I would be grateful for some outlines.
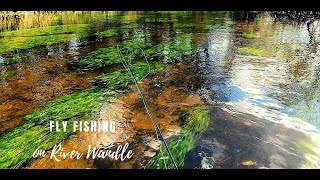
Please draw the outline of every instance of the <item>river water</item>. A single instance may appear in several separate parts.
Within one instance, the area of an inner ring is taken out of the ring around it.
[[[37,110],[50,100],[93,86],[92,79],[99,74],[115,70],[122,67],[108,67],[92,71],[76,69],[72,67],[72,61],[90,52],[102,47],[107,47],[121,41],[121,36],[104,39],[94,37],[93,33],[111,27],[122,28],[121,24],[132,25],[132,32],[149,32],[153,43],[158,44],[174,39],[180,34],[188,34],[186,46],[195,47],[197,54],[194,58],[183,61],[178,65],[172,65],[153,82],[152,88],[144,88],[150,101],[156,100],[154,95],[161,96],[158,87],[165,84],[161,100],[151,103],[163,129],[172,129],[172,124],[168,123],[172,118],[179,119],[179,115],[164,117],[166,113],[161,107],[173,102],[183,102],[178,97],[190,97],[182,111],[187,111],[193,104],[206,103],[210,108],[210,122],[208,127],[196,140],[195,145],[185,156],[183,168],[320,168],[320,87],[319,80],[320,70],[319,41],[320,25],[318,19],[289,19],[270,12],[249,13],[239,12],[113,12],[72,13],[68,12],[38,12],[24,17],[25,19],[3,21],[0,27],[5,31],[61,24],[72,24],[87,23],[92,25],[87,37],[80,39],[73,39],[66,43],[60,43],[43,47],[36,47],[25,50],[2,53],[3,57],[31,53],[25,61],[7,66],[0,66],[2,72],[13,70],[18,71],[16,75],[0,81],[0,133],[3,134],[21,123],[24,116]],[[152,126],[146,128],[147,116],[141,114],[129,119],[140,119],[140,125],[136,121],[132,131],[141,130],[150,133]],[[182,105],[171,105],[169,112],[181,110]],[[121,99],[130,98],[130,92]],[[126,104],[136,105],[127,99]],[[41,21],[38,17],[46,17]],[[40,168],[46,166],[40,163]]]

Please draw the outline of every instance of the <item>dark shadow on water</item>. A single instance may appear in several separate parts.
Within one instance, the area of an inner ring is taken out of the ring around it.
[[[268,168],[301,168],[305,161],[303,153],[300,151],[299,142],[307,138],[306,135],[298,131],[286,127],[281,124],[276,124],[273,122],[257,118],[253,116],[244,114],[239,114],[233,115],[217,107],[213,107],[211,114],[212,120],[205,132],[197,141],[195,147],[186,155],[184,168]]]

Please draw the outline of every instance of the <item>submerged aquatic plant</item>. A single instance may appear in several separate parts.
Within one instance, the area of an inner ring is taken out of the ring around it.
[[[260,35],[255,33],[245,33],[244,32],[243,37],[250,39],[255,39],[260,38]]]
[[[186,155],[194,146],[195,142],[199,135],[203,133],[209,125],[210,119],[209,115],[210,111],[209,107],[203,105],[192,108],[184,123],[185,124],[182,128],[182,135],[175,137],[169,141],[168,146],[178,166],[178,167],[182,167],[184,163],[184,159]],[[149,162],[148,168],[155,168],[159,169],[170,168],[174,168],[174,165],[169,159],[168,153],[162,148],[163,155],[159,154],[156,157],[150,164]]]
[[[10,71],[2,72],[0,72],[0,80],[4,80],[9,78],[17,74],[18,71],[14,70]]]
[[[124,42],[108,48],[101,48],[96,51],[92,52],[81,58],[75,61],[74,63],[77,67],[94,69],[104,67],[108,65],[119,64],[121,63],[121,57],[119,53],[119,49],[124,49],[128,52],[122,54],[123,58],[128,61],[134,60],[132,59],[142,54],[140,48],[145,48],[149,46],[150,48],[151,44],[141,41],[124,41]]]
[[[256,48],[250,47],[242,47],[244,48],[239,48],[238,51],[240,54],[250,55],[257,56],[266,56],[266,54],[264,50]]]
[[[16,54],[11,57],[0,57],[0,65],[8,65],[18,63],[24,60],[22,59],[24,58],[21,58],[25,56],[18,55]]]
[[[192,38],[192,34],[188,34],[180,35],[173,41],[168,42],[157,45],[152,47],[152,43],[143,39],[147,36],[139,33],[133,37],[133,40],[124,41],[114,46],[106,48],[102,48],[90,53],[74,62],[77,67],[93,69],[104,67],[108,65],[119,64],[121,63],[121,57],[118,52],[120,48],[122,51],[123,58],[128,61],[131,61],[135,59],[140,59],[144,58],[144,54],[150,59],[157,57],[160,59],[163,59],[168,62],[172,62],[176,60],[181,60],[183,57],[192,55],[195,53],[195,49],[191,42]],[[145,50],[144,53],[140,50]]]
[[[126,69],[122,69],[115,72],[101,75],[96,78],[96,82],[99,86],[100,87],[107,87],[108,89],[117,90],[121,90],[126,88],[131,81],[132,78],[129,72],[128,73]],[[155,74],[155,73],[163,70],[163,66],[162,63],[156,62],[150,64],[150,72],[148,71],[149,67],[149,64],[148,64],[144,62],[139,62],[130,66],[132,70],[134,77],[138,80],[142,78],[150,73],[150,74]]]
[[[164,23],[177,22],[178,20],[174,18],[168,17],[145,17],[147,18],[143,18],[142,21],[148,23]]]
[[[79,59],[74,62],[75,65],[82,68],[88,68],[93,69],[107,66],[108,65],[117,64],[121,62],[120,56],[116,47],[113,47],[109,48],[101,48],[96,51],[90,53],[86,55],[86,56]]]
[[[0,36],[4,37],[0,41],[0,53],[8,52],[16,50],[27,49],[43,45],[49,45],[69,41],[73,38],[80,38],[87,35],[87,31],[90,26],[87,24],[74,24],[72,25],[65,25],[53,26],[37,28],[17,30],[15,31],[0,32]]]
[[[54,133],[49,131],[48,126],[49,121],[67,121],[71,123],[74,121],[81,121],[93,119],[93,115],[96,114],[103,103],[109,103],[114,98],[118,96],[133,80],[124,73],[122,69],[111,73],[102,75],[97,78],[98,84],[100,87],[85,90],[61,97],[50,102],[38,111],[24,117],[23,124],[17,127],[0,137],[0,168],[18,168],[31,159],[33,152],[37,149],[45,150],[49,149],[69,136],[74,133],[72,128],[68,128],[66,132],[62,132]],[[150,64],[150,74],[148,64],[144,63],[139,63],[132,65],[132,72],[136,75],[138,79],[147,75],[151,75],[162,70],[162,65],[158,63]]]
[[[50,148],[55,144],[72,134],[72,129],[67,129],[67,132],[54,133],[49,131],[48,127],[49,120],[60,121],[66,121],[71,122],[75,120],[80,120],[84,119],[87,120],[91,118],[88,114],[99,107],[98,97],[102,97],[101,92],[89,89],[91,90],[86,90],[76,93],[59,98],[50,102],[43,108],[36,112],[26,116],[23,125],[17,127],[0,138],[0,168],[18,168],[29,159],[32,158],[32,153],[39,148],[44,150]]]
[[[220,24],[219,22],[218,24],[214,24],[206,25],[201,29],[206,30],[224,30],[231,31],[233,29],[231,25],[224,23]]]
[[[110,29],[103,31],[95,33],[95,35],[96,35],[100,37],[107,38],[105,37],[110,37],[118,35],[118,30],[114,28],[113,28],[111,29]]]
[[[179,35],[174,39],[176,40],[165,43],[160,44],[146,50],[145,53],[148,58],[153,58],[158,57],[156,58],[162,59],[167,62],[172,62],[177,60],[181,60],[186,56],[190,56],[194,54],[196,49],[194,45],[192,45],[192,34],[182,34],[184,35]]]

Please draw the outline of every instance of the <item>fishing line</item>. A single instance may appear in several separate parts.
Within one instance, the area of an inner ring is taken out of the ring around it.
[[[158,124],[155,118],[150,109],[147,101],[145,96],[137,82],[137,81],[132,71],[131,70],[130,66],[124,59],[120,50],[119,46],[117,45],[118,52],[120,56],[121,62],[122,64],[129,73],[131,76],[137,89],[139,93],[142,98],[144,106],[148,115],[149,116],[156,131],[157,139],[159,139],[164,143],[166,151],[167,151],[172,162],[175,168],[178,169],[178,167],[168,147],[167,142],[166,142]],[[146,58],[145,54],[141,48],[137,45],[142,52],[149,67],[149,71],[147,75],[149,75],[151,67]],[[146,77],[145,75],[142,79]],[[161,151],[161,148],[160,149]]]

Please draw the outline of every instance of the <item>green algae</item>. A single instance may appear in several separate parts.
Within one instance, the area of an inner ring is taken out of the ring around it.
[[[308,137],[298,139],[296,143],[298,147],[298,151],[301,152],[304,157],[305,162],[304,160],[303,168],[314,169],[319,169],[320,167],[320,159],[318,155],[319,153],[319,144],[312,140],[312,138]]]
[[[90,26],[87,24],[75,24],[73,25],[64,25],[44,27],[39,28],[27,29],[18,30],[14,31],[2,32],[0,34],[1,39],[0,40],[0,53],[10,52],[16,50],[22,50],[31,48],[44,45],[50,45],[58,43],[65,42],[69,41],[74,38],[80,38],[87,35],[87,31]]]
[[[47,150],[71,135],[75,133],[71,127],[67,128],[66,132],[49,132],[49,121],[68,121],[69,124],[75,121],[85,121],[92,120],[99,110],[102,105],[108,103],[119,95],[132,81],[131,77],[123,70],[119,70],[109,74],[105,74],[97,77],[98,85],[99,87],[85,90],[61,97],[50,102],[39,110],[24,117],[23,124],[17,127],[0,137],[0,168],[19,168],[25,163],[32,159],[33,152],[37,149]],[[145,63],[139,63],[132,65],[132,72],[136,75],[138,79],[147,75],[151,75],[162,70],[162,65],[158,63],[154,64],[150,64],[151,68],[149,73],[149,65]]]
[[[76,93],[59,98],[50,102],[43,108],[36,112],[26,116],[23,125],[17,127],[0,138],[0,168],[18,168],[29,159],[31,159],[33,152],[37,149],[48,149],[73,133],[71,129],[67,129],[67,132],[60,132],[58,133],[49,131],[49,120],[60,121],[67,121],[70,123],[76,120],[89,120],[92,118],[90,114],[93,110],[98,108],[100,104],[98,98],[102,97],[102,92],[91,90],[86,90]]]
[[[166,62],[172,62],[178,60],[182,60],[184,57],[193,55],[196,51],[195,47],[192,43],[192,34],[190,33],[191,34],[187,34],[179,35],[177,36],[174,41],[169,42],[160,44],[146,50],[145,53],[148,58],[154,58],[156,57],[162,59]]]
[[[148,17],[150,18],[145,18],[141,21],[148,23],[168,23],[177,22],[178,20],[174,18],[166,17]]]
[[[0,57],[0,65],[8,65],[18,63],[23,61],[23,57],[25,56],[18,55],[16,54],[11,57]]]
[[[118,35],[119,31],[116,29],[109,29],[107,30],[95,33],[95,35],[96,35],[100,37],[106,38],[107,37],[112,37]]]
[[[194,146],[196,140],[199,136],[201,134],[205,131],[208,126],[210,121],[210,117],[209,115],[210,111],[209,107],[202,105],[204,106],[199,106],[192,108],[184,123],[186,124],[182,128],[182,135],[175,137],[169,141],[168,146],[178,167],[182,167],[184,163],[184,159],[186,155]],[[147,165],[148,168],[154,168],[158,169],[171,168],[169,169],[175,168],[173,164],[169,159],[168,154],[163,147],[161,151],[164,154],[158,154],[152,162]]]
[[[245,47],[241,48],[238,48],[238,52],[241,54],[247,55],[260,56],[266,56],[265,50],[264,52],[262,49],[261,49],[250,47]]]
[[[290,44],[289,47],[290,49],[295,51],[298,50],[303,50],[304,48],[305,47],[301,44],[294,43],[296,44]]]
[[[129,72],[125,69],[121,69],[121,70],[111,73],[101,75],[96,78],[96,82],[99,87],[108,87],[109,89],[116,90],[121,90],[126,88],[131,81],[130,81],[132,78]],[[155,62],[150,64],[150,72],[145,70],[149,70],[149,64],[143,62],[139,62],[130,66],[135,78],[138,80],[144,77],[150,73],[150,74],[154,74],[163,70],[163,64],[159,62]]]
[[[121,57],[118,52],[118,50],[116,47],[112,47],[110,48],[102,48],[96,51],[90,53],[85,56],[86,57],[81,58],[74,62],[75,65],[82,68],[88,68],[92,69],[99,68],[114,64],[121,63]]]
[[[129,23],[131,24],[126,24],[121,26],[121,29],[133,29],[138,28],[141,26],[139,24],[135,23]]]
[[[260,38],[260,35],[255,33],[245,33],[244,32],[243,37],[250,39],[256,39]]]
[[[233,26],[232,25],[220,20],[221,21],[217,21],[217,20],[213,22],[211,23],[213,24],[210,24],[202,25],[202,29],[205,30],[224,30],[229,31],[233,30]]]
[[[122,59],[121,60],[121,56],[122,55],[124,59],[130,62],[135,59],[140,59],[144,58],[144,54],[150,59],[157,57],[163,59],[168,62],[171,62],[175,60],[181,60],[183,57],[192,55],[195,51],[195,49],[191,42],[192,38],[192,34],[186,34],[177,36],[174,41],[169,42],[160,44],[152,47],[151,42],[147,39],[146,41],[147,36],[146,34],[138,33],[136,35],[131,37],[134,40],[128,40],[111,47],[105,48],[101,48],[96,51],[92,52],[81,58],[75,61],[74,60],[74,65],[81,68],[90,69],[94,69],[104,67],[109,65],[120,64]],[[121,55],[118,53],[121,49]]]
[[[0,75],[0,80],[5,80],[17,74],[19,72],[15,70],[13,70],[11,71],[1,72]]]
[[[134,57],[135,57],[142,54],[141,49],[152,46],[150,45],[152,44],[142,41],[139,40],[135,41],[125,41],[114,46],[107,48],[101,48],[96,51],[92,52],[81,58],[75,61],[74,63],[77,67],[93,69],[104,67],[110,65],[116,64],[120,64],[122,59],[122,58],[128,61],[132,61]],[[123,49],[125,49],[125,54],[122,50],[120,55],[118,51]]]

